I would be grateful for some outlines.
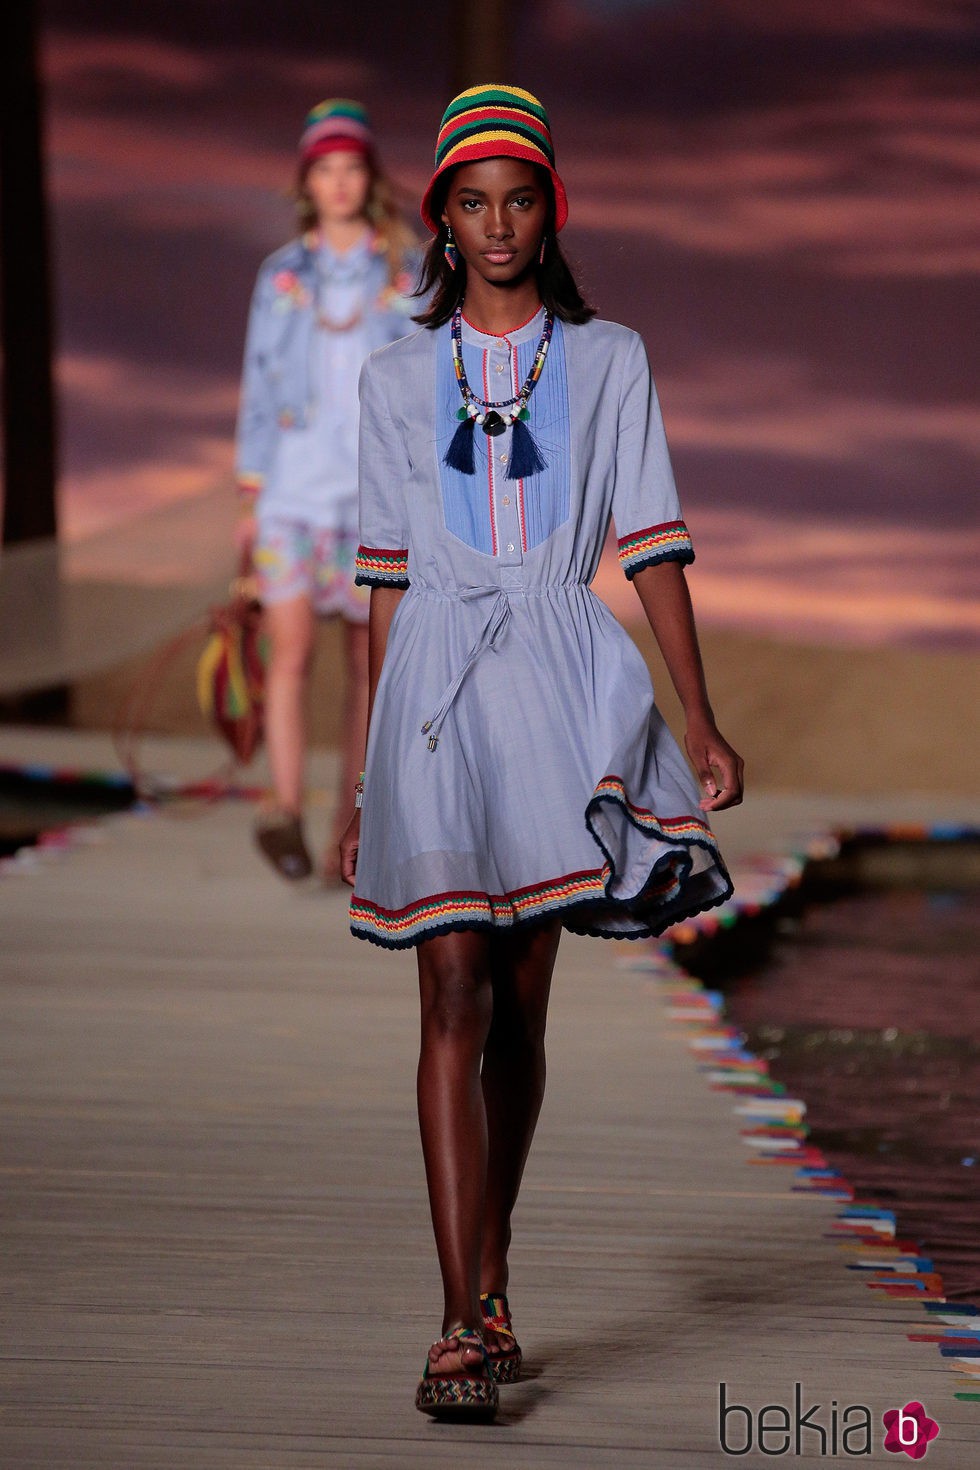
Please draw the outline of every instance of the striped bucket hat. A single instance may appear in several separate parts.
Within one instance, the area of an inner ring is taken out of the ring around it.
[[[301,166],[324,154],[341,150],[354,151],[369,155],[374,153],[374,140],[367,111],[360,103],[349,99],[335,98],[320,102],[307,114],[299,142],[300,162]]]
[[[431,206],[434,187],[441,174],[458,164],[502,156],[518,158],[547,168],[554,184],[556,208],[555,229],[560,230],[567,220],[568,208],[564,186],[554,167],[554,152],[548,116],[542,104],[529,92],[512,86],[485,84],[468,89],[457,96],[445,111],[437,140],[434,172],[423,198],[421,208],[422,219],[433,234],[438,232],[439,220],[433,217]]]

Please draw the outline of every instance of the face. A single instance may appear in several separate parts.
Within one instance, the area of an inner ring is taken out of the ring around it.
[[[533,164],[501,156],[467,164],[458,169],[451,180],[442,219],[451,226],[458,250],[469,268],[491,283],[504,284],[519,279],[536,263],[546,223],[549,202]]]
[[[347,223],[364,215],[371,184],[371,172],[366,158],[358,151],[339,150],[314,159],[307,171],[303,187],[304,192],[310,199],[321,223]]]

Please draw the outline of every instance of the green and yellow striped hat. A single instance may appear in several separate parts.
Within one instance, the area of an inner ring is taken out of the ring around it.
[[[305,164],[327,153],[344,150],[372,156],[374,150],[374,140],[368,115],[363,105],[350,99],[336,98],[320,102],[308,114],[305,120],[299,146],[301,164]]]
[[[437,180],[446,170],[462,163],[502,156],[518,158],[547,168],[554,184],[556,208],[555,230],[560,230],[567,220],[568,210],[565,188],[554,167],[554,151],[547,112],[535,96],[522,89],[505,85],[483,84],[466,90],[453,99],[444,113],[436,144],[435,171],[423,197],[421,208],[422,219],[433,234],[438,233],[439,221],[432,216],[431,205],[433,190]]]

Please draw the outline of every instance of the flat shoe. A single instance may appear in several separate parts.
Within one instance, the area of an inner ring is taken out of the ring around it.
[[[491,1375],[495,1383],[506,1384],[516,1382],[520,1377],[523,1355],[514,1333],[506,1294],[485,1293],[479,1298],[485,1327],[509,1339],[512,1345],[499,1352],[488,1351]]]
[[[254,828],[255,841],[261,852],[281,876],[289,881],[297,881],[308,877],[312,871],[313,864],[303,836],[302,824],[298,816],[288,813],[273,813],[257,819]]]
[[[479,1334],[472,1328],[461,1327],[453,1330],[442,1341],[458,1343],[461,1349],[467,1347],[479,1348],[482,1361],[477,1369],[461,1368],[452,1373],[443,1374],[431,1372],[428,1357],[416,1394],[415,1402],[417,1410],[445,1420],[490,1421],[496,1413],[499,1401],[498,1389],[491,1375],[489,1358]]]

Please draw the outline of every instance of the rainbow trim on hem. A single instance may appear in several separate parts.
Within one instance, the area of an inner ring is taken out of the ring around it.
[[[637,572],[648,566],[667,560],[677,560],[685,564],[693,562],[695,558],[691,536],[684,521],[674,521],[653,526],[620,538],[618,542],[618,554],[622,568],[627,578],[631,580]]]
[[[479,892],[448,892],[421,899],[401,910],[387,910],[355,895],[350,904],[351,931],[356,935],[390,947],[406,947],[434,934],[456,928],[509,928],[515,924],[538,918],[569,904],[602,900],[610,868],[606,863],[602,869],[580,872],[502,895],[491,895]]]
[[[714,835],[707,823],[690,815],[676,818],[657,817],[654,813],[631,802],[626,793],[625,784],[621,777],[611,774],[604,777],[595,788],[592,799],[611,798],[622,805],[635,825],[670,842],[683,843],[697,842],[710,848],[717,854],[718,845]]]
[[[562,922],[573,932],[604,938],[645,939],[710,907],[726,902],[733,889],[708,824],[694,817],[661,818],[629,801],[621,777],[608,775],[596,787],[588,805],[607,799],[621,806],[630,822],[646,834],[673,845],[676,851],[652,865],[648,884],[629,900],[610,897],[609,888],[616,866],[585,815],[588,828],[606,860],[601,868],[579,872],[498,896],[476,891],[454,891],[428,896],[400,910],[387,910],[355,894],[350,903],[350,928],[354,936],[391,949],[413,946],[424,939],[455,930],[487,930],[506,929],[562,912],[569,914]],[[690,862],[683,849],[694,844],[710,849],[727,884],[723,892],[690,908],[674,909],[688,877]],[[643,928],[631,933],[602,931],[588,921],[588,908],[599,904],[630,913]],[[581,922],[577,922],[570,911],[586,909]]]
[[[360,545],[355,558],[355,586],[385,586],[407,589],[410,584],[408,576],[408,548],[394,550],[371,548]]]
[[[657,866],[653,868],[647,884],[635,897],[620,901],[634,914],[639,906],[646,910],[657,899],[665,908],[681,899],[692,867],[688,851],[693,846],[704,848],[711,853],[715,866],[726,885],[721,892],[684,911],[688,918],[727,902],[733,894],[733,885],[713,833],[704,820],[688,815],[675,818],[657,817],[654,813],[631,802],[627,795],[623,778],[608,773],[596,786],[586,811],[586,827],[613,868],[612,857],[592,820],[593,807],[603,802],[619,807],[630,824],[645,835],[655,837],[674,846],[675,851],[668,855],[662,881],[655,885]],[[650,924],[649,931],[652,937],[681,922],[681,913],[666,914],[659,929]]]

